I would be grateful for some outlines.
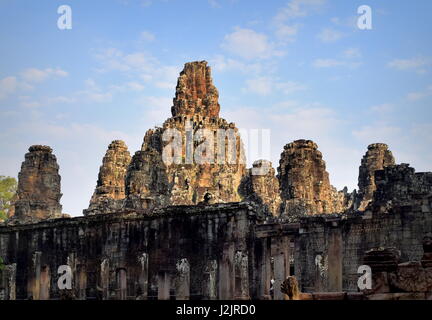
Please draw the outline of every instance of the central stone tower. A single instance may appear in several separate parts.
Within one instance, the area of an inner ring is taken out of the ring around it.
[[[206,198],[206,202],[235,202],[241,200],[238,189],[245,171],[245,160],[242,142],[234,123],[230,123],[219,117],[220,106],[218,100],[218,92],[212,81],[210,68],[205,61],[186,63],[178,79],[175,96],[171,110],[173,116],[166,120],[162,126],[147,131],[140,151],[136,152],[126,173],[125,188],[126,194],[125,209],[143,210],[172,205],[189,205],[198,204]],[[173,160],[167,162],[167,157]]]

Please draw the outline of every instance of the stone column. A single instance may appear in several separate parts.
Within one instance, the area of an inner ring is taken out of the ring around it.
[[[271,299],[270,293],[271,271],[271,255],[270,238],[260,238],[261,244],[261,259],[258,263],[260,271],[259,284],[259,298],[265,300]]]
[[[117,272],[117,299],[120,300],[126,300],[127,296],[127,274],[125,269],[119,269]]]
[[[148,268],[149,258],[147,253],[144,253],[138,257],[139,264],[140,264],[139,285],[141,293],[140,299],[145,300],[148,298],[148,281],[149,273]]]
[[[328,248],[328,292],[342,292],[342,247],[343,247],[341,231],[337,228],[332,228],[329,233]]]
[[[41,268],[40,277],[40,300],[49,300],[50,296],[50,270],[49,266],[44,266]]]
[[[219,299],[224,300],[230,300],[234,298],[234,280],[235,282],[234,273],[234,243],[225,243],[224,246],[221,261],[219,265]]]
[[[4,299],[7,300],[15,300],[16,298],[16,263],[8,265],[7,264],[4,268],[3,273],[3,278],[2,280],[5,286],[5,292]]]
[[[273,255],[274,277],[274,281],[273,288],[274,300],[282,300],[284,299],[284,295],[281,291],[281,285],[285,279],[285,260],[283,252],[279,251]]]
[[[218,268],[217,261],[215,260],[209,260],[206,265],[204,273],[203,286],[203,293],[204,299],[212,300],[216,300],[217,298],[217,274]]]
[[[29,297],[31,296],[33,300],[39,300],[40,298],[40,284],[41,262],[41,252],[37,251],[33,254],[32,258],[27,287],[27,290]]]
[[[284,236],[283,239],[283,249],[284,259],[285,271],[284,280],[291,275],[290,272],[290,266],[291,246],[291,238],[288,236]]]
[[[171,282],[170,275],[167,271],[163,271],[158,273],[158,300],[169,300],[170,298],[170,292]]]
[[[249,291],[248,256],[247,254],[241,251],[237,251],[235,255],[235,300],[247,300],[250,298]]]
[[[78,271],[77,282],[77,291],[76,289],[77,294],[77,298],[80,300],[85,300],[86,298],[87,280],[87,276],[86,269],[85,265],[79,265],[78,268],[77,273]]]
[[[109,299],[109,271],[110,273],[109,261],[106,259],[104,259],[101,264],[101,283],[102,295],[102,299],[105,300]]]
[[[177,275],[175,285],[176,295],[176,299],[179,300],[189,300],[190,296],[190,266],[188,260],[185,258],[178,261],[176,266],[177,268]]]

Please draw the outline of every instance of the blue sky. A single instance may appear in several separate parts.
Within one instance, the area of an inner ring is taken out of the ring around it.
[[[316,141],[326,162],[332,184],[340,189],[347,185],[351,190],[357,186],[358,167],[368,144],[378,142],[388,143],[398,163],[409,163],[419,171],[432,171],[432,111],[432,43],[431,0],[404,1],[396,0],[296,0],[274,1],[217,0],[164,0],[22,1],[0,0],[0,174],[16,177],[28,147],[33,144],[46,144],[52,146],[59,162],[62,179],[63,211],[78,216],[87,206],[95,186],[99,167],[108,144],[115,139],[125,140],[132,154],[139,149],[146,130],[161,123],[169,116],[178,73],[187,61],[207,60],[212,68],[214,82],[220,93],[221,115],[243,129],[271,129],[271,160],[276,168],[284,145],[300,137]],[[57,29],[57,8],[65,3],[72,8],[72,30]],[[357,29],[357,7],[368,4],[372,10],[372,30]]]

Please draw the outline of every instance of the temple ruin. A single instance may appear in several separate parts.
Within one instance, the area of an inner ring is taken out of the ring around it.
[[[109,144],[97,177],[96,188],[81,216],[72,218],[62,213],[59,166],[50,146],[31,145],[21,167],[16,201],[8,219],[0,224],[0,255],[4,264],[0,271],[0,300],[33,299],[125,300],[170,299],[275,299],[432,299],[432,172],[418,173],[407,164],[397,164],[387,145],[380,143],[370,144],[359,166],[358,191],[338,190],[333,186],[324,159],[315,141],[299,140],[288,143],[282,151],[279,165],[276,170],[270,161],[256,158],[251,169],[246,167],[244,148],[237,126],[219,116],[218,92],[212,81],[210,68],[205,61],[186,63],[179,77],[170,117],[162,125],[145,133],[141,149],[131,156],[125,142],[116,140]],[[372,288],[359,290],[359,269],[364,264],[372,269]],[[60,266],[66,266],[71,272],[71,289],[59,288]],[[218,161],[212,160],[207,149],[201,152],[200,145],[216,146]],[[203,162],[189,161],[190,153],[199,155]],[[167,147],[178,144],[179,148],[166,152]]]

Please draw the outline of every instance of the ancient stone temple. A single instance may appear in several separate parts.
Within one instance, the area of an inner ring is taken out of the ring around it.
[[[238,128],[219,116],[218,92],[213,83],[210,69],[205,61],[186,63],[179,77],[170,117],[161,126],[145,132],[142,148],[131,157],[124,141],[115,140],[109,145],[101,165],[95,191],[83,216],[71,218],[61,213],[59,167],[50,147],[37,145],[30,147],[21,168],[13,216],[0,224],[0,256],[4,264],[0,269],[0,300],[27,299],[134,300],[163,299],[293,299],[431,299],[432,233],[432,172],[419,173],[407,164],[395,164],[392,154],[384,144],[370,145],[359,169],[359,192],[337,191],[331,184],[325,163],[316,143],[309,140],[297,140],[286,145],[281,155],[277,177],[270,161],[256,160],[251,168],[246,169],[243,146]],[[365,265],[376,272],[371,289],[360,291],[358,284],[360,267]],[[62,272],[69,277],[70,289],[59,285]]]
[[[107,213],[120,210],[123,205],[123,201],[125,197],[125,182],[126,172],[131,160],[131,156],[125,143],[120,140],[114,140],[109,146],[100,169],[96,188],[90,202],[89,208],[83,213],[86,214]]]
[[[258,160],[253,163],[253,168],[247,170],[240,187],[240,191],[244,201],[250,201],[258,203],[262,206],[263,210],[270,212],[274,216],[279,216],[281,208],[281,201],[279,193],[279,181],[275,175],[275,170],[272,166],[271,162],[267,160]]]
[[[52,154],[52,150],[49,146],[34,145],[29,148],[29,152],[25,156],[25,160],[22,164],[18,179],[17,199],[14,204],[14,215],[13,220],[24,220],[29,222],[34,220],[60,217],[62,208],[60,204],[60,199],[62,195],[60,191],[60,184],[61,178],[59,174],[59,168],[56,157]]]
[[[205,194],[210,193],[214,202],[233,202],[241,200],[238,190],[242,177],[245,172],[245,161],[242,143],[234,123],[230,123],[219,117],[218,91],[213,84],[210,69],[205,61],[186,64],[179,77],[176,89],[176,95],[173,101],[172,116],[164,122],[161,128],[151,129],[145,135],[141,150],[134,154],[126,176],[126,196],[125,207],[129,209],[143,210],[170,205],[193,205],[203,201]],[[164,156],[172,158],[164,162]]]
[[[395,164],[395,160],[391,152],[386,144],[380,143],[376,143],[368,146],[368,150],[361,161],[361,166],[359,167],[359,171],[358,188],[359,186],[358,198],[360,202],[359,206],[359,210],[364,210],[369,203],[372,199],[374,191],[376,190],[375,179],[375,171],[384,169],[386,167]]]
[[[307,214],[337,213],[343,211],[344,196],[343,193],[338,194],[336,189],[330,185],[329,176],[321,153],[318,149],[317,144],[309,140],[298,140],[286,145],[282,154],[278,170],[278,178],[280,182],[281,190],[281,196],[284,208],[283,211],[288,213]]]

